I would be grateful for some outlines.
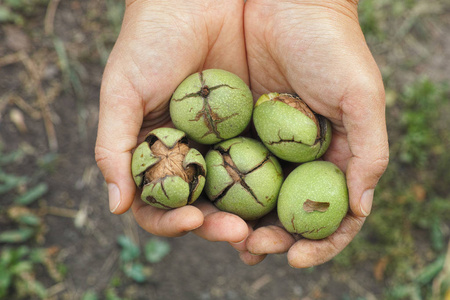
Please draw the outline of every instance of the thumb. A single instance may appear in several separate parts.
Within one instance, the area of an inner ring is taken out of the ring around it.
[[[109,205],[111,213],[120,214],[126,212],[130,207],[133,201],[136,188],[131,173],[131,166],[132,150],[136,145],[138,136],[142,123],[143,109],[141,100],[129,82],[124,78],[118,78],[120,75],[114,76],[105,76],[103,80],[100,95],[100,105],[98,131],[95,149],[95,157],[97,164],[103,175],[108,187]]]
[[[377,80],[379,84],[374,84],[374,80],[358,85],[364,87],[364,91],[354,93],[352,97],[344,98],[341,104],[343,124],[347,133],[348,142],[352,156],[348,161],[346,173],[350,202],[350,207],[353,213],[361,217],[367,217],[370,213],[373,200],[374,190],[380,178],[384,172],[387,166],[389,158],[389,150],[385,118],[385,111],[384,90],[382,86],[381,80]]]

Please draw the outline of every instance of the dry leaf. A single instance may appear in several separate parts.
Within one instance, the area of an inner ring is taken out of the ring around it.
[[[420,184],[416,184],[412,186],[412,191],[414,195],[416,200],[420,203],[424,202],[424,201],[426,198],[426,192],[425,188],[421,185]]]
[[[374,271],[373,271],[375,279],[378,281],[382,281],[384,278],[385,271],[389,261],[389,257],[385,256],[380,259],[379,259],[374,268]]]

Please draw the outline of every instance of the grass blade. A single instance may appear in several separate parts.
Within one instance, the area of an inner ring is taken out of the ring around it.
[[[0,234],[0,243],[21,243],[26,241],[31,238],[34,234],[34,230],[30,228],[21,228],[21,229],[5,231],[1,233]]]
[[[23,205],[25,206],[30,204],[38,199],[44,195],[48,190],[48,185],[45,183],[40,183],[34,187],[26,193],[18,197],[14,200],[14,203],[18,205]]]

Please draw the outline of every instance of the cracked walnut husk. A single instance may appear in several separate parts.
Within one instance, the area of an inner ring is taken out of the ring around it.
[[[286,161],[298,163],[311,161],[320,158],[326,151],[330,145],[332,133],[330,121],[324,117],[315,113],[297,96],[289,94],[270,93],[261,96],[256,103],[253,114],[253,120],[255,128],[261,140],[268,149],[278,157]]]
[[[172,96],[170,103],[170,114],[175,127],[185,132],[189,138],[199,143],[206,144],[214,144],[237,136],[250,124],[253,107],[253,99],[251,91],[244,81],[236,75],[224,70],[216,69],[209,69],[201,72],[190,75],[179,85]]]
[[[165,209],[177,208],[192,203],[198,198],[202,191],[205,184],[206,176],[206,164],[204,158],[198,150],[189,147],[185,133],[179,130],[171,128],[159,128],[150,132],[142,143],[135,149],[132,159],[132,174],[136,185],[142,189],[141,196],[142,200],[152,206]]]
[[[237,137],[218,144],[208,152],[205,158],[208,171],[205,189],[206,194],[211,201],[221,210],[236,214],[245,220],[255,220],[269,213],[276,205],[278,195],[283,179],[282,171],[277,159],[265,148],[263,144],[253,139],[241,137]]]

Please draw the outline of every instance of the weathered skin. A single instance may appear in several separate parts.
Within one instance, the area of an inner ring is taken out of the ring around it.
[[[184,132],[171,128],[159,128],[150,132],[143,143],[138,146],[133,154],[132,161],[132,174],[137,186],[142,188],[141,199],[150,205],[160,208],[169,209],[178,207],[193,203],[202,192],[206,178],[206,164],[202,155],[195,148],[189,148]]]
[[[208,171],[205,189],[206,194],[209,198],[219,209],[236,214],[245,220],[254,220],[263,216],[272,210],[276,205],[278,195],[283,179],[282,170],[276,158],[259,142],[249,138],[239,137],[222,142],[209,151],[205,158]]]
[[[237,76],[227,71],[216,69],[209,69],[201,72],[193,74],[188,77],[178,86],[173,95],[170,102],[170,115],[175,126],[186,133],[189,138],[197,142],[204,144],[214,144],[224,140],[232,138],[240,134],[247,126],[250,122],[253,108],[253,101],[252,94],[248,86]]]
[[[337,229],[348,210],[348,194],[345,176],[340,169],[331,162],[319,161],[315,161],[302,164],[289,174],[281,188],[278,200],[277,208],[279,218],[286,230],[292,233],[300,234],[304,237],[310,239],[322,239],[332,234]]]
[[[255,105],[253,116],[255,128],[260,138],[266,147],[278,157],[284,160],[297,163],[311,161],[317,159],[323,155],[329,147],[331,140],[331,123],[325,118],[312,112],[309,108],[300,98],[287,94],[270,93],[260,97]]]

